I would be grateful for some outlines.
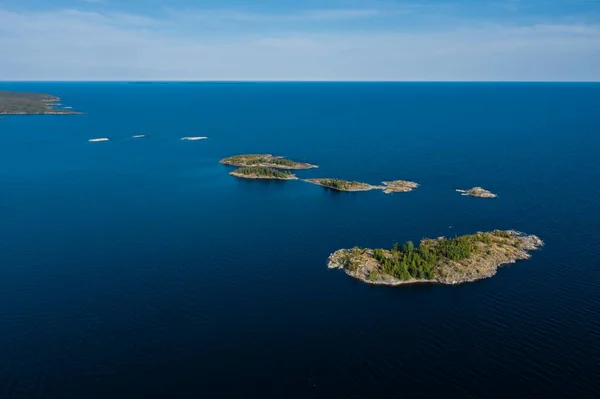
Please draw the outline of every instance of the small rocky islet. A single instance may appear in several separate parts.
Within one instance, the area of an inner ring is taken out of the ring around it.
[[[342,249],[330,254],[328,261],[328,268],[344,270],[349,276],[370,284],[387,285],[392,286],[415,283],[459,284],[492,277],[502,265],[513,263],[519,260],[531,258],[530,251],[538,249],[545,244],[539,237],[510,230],[506,231],[496,230],[489,232],[483,232],[451,238],[423,239],[417,247],[410,241],[400,247],[397,243],[391,250],[363,248]]]
[[[242,167],[234,171],[230,172],[230,175],[235,177],[249,179],[279,180],[297,180],[296,176],[288,171],[284,170],[278,170],[273,168],[262,166],[249,166],[247,167]]]
[[[390,194],[396,192],[409,192],[419,187],[419,184],[410,181],[402,180],[396,180],[394,181],[385,181],[382,183],[385,187],[383,189],[385,194]]]
[[[240,168],[228,173],[237,178],[258,179],[293,180],[299,180],[293,173],[286,172],[290,170],[303,170],[317,168],[319,166],[303,162],[299,162],[287,159],[281,156],[275,156],[271,154],[244,154],[228,157],[220,160],[220,163],[228,166],[232,166]],[[346,191],[350,192],[359,191],[367,191],[379,189],[388,194],[395,192],[409,192],[420,186],[419,184],[404,180],[387,181],[382,183],[384,185],[373,185],[366,183],[335,178],[310,178],[303,181],[337,191]]]
[[[270,154],[245,154],[243,155],[238,155],[222,159],[219,163],[231,166],[242,167],[258,166],[279,169],[297,170],[317,168],[317,165],[293,161],[280,156],[274,156]]]
[[[276,156],[269,154],[246,154],[242,155],[238,155],[222,159],[220,163],[225,165],[238,167],[239,168],[229,173],[232,176],[245,179],[278,180],[295,180],[299,179],[289,170],[296,170],[317,168],[317,166],[311,164],[293,161],[280,156]]]
[[[306,182],[338,191],[359,191],[382,190],[387,194],[398,192],[409,192],[420,186],[418,184],[413,182],[402,180],[388,181],[381,183],[384,185],[373,185],[366,183],[354,181],[343,180],[335,178],[315,178],[313,179],[305,179]]]
[[[470,196],[478,198],[497,198],[497,195],[481,187],[474,187],[468,190],[456,189],[456,191],[461,193],[461,195],[466,196]]]
[[[303,181],[313,184],[318,185],[330,189],[338,191],[367,191],[375,189],[381,189],[381,186],[374,186],[367,183],[337,179],[338,178],[313,178],[311,179],[306,179]]]

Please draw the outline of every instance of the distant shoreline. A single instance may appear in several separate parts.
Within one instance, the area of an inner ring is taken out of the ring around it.
[[[0,91],[0,115],[17,115],[21,116],[26,115],[77,115],[82,113],[77,111],[73,111],[70,107],[63,109],[55,109],[54,106],[62,105],[60,97],[46,94],[27,92],[20,92]]]
[[[5,116],[9,116],[13,115],[18,116],[24,116],[55,115],[82,115],[83,113],[84,112],[70,111],[61,112],[63,111],[52,110],[54,111],[36,112],[0,112],[0,115]]]

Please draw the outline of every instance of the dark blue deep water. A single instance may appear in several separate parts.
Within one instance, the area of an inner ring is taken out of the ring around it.
[[[272,398],[453,397],[596,397],[600,391],[600,84],[487,84],[205,83],[137,84],[115,83],[0,83],[0,89],[45,92],[61,96],[63,103],[86,113],[78,116],[11,116],[0,120],[0,398],[194,398],[249,397]],[[395,242],[494,229],[518,229],[539,236],[547,243],[532,259],[504,267],[493,279],[457,286],[373,287],[326,268],[329,252],[351,246],[389,247]],[[301,182],[237,181],[218,160],[231,154],[267,152],[321,165],[319,169],[297,173],[302,177],[337,177],[376,183],[389,179],[411,179],[423,185],[412,193],[385,195],[381,192],[335,193]],[[480,185],[500,195],[495,201],[463,197],[453,190]],[[179,140],[184,136],[209,136],[208,140],[195,142]],[[88,139],[108,136],[111,142],[89,144]],[[143,132],[145,139],[130,138]]]

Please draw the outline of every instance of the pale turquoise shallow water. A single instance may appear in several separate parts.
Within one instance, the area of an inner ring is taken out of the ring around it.
[[[223,83],[137,84],[115,83],[1,83],[0,89],[48,92],[62,97],[63,103],[86,113],[79,116],[5,117],[0,126],[0,397],[361,397],[412,396],[499,397],[598,396],[599,392],[600,258],[597,235],[600,228],[600,160],[600,84],[477,84]],[[355,246],[391,246],[393,242],[495,229],[512,228],[539,235],[547,244],[529,260],[505,267],[492,279],[460,286],[371,287],[325,267],[328,254],[338,248]],[[321,165],[319,169],[299,172],[302,177],[337,177],[376,183],[393,178],[421,182],[421,188],[408,194],[334,193],[300,182],[253,182],[235,180],[218,160],[231,154],[267,152]],[[461,197],[454,189],[481,185],[500,195],[495,201]],[[182,136],[209,136],[208,141],[180,141]],[[108,143],[88,143],[88,138],[111,137]]]

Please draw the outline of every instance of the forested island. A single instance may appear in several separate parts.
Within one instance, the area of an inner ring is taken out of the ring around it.
[[[328,267],[342,269],[350,276],[371,284],[390,285],[397,285],[415,283],[425,283],[458,284],[488,278],[495,275],[499,266],[531,257],[528,251],[535,250],[543,246],[542,240],[534,235],[526,235],[512,230],[506,231],[497,230],[490,232],[483,232],[451,238],[423,239],[417,247],[410,241],[401,246],[396,243],[392,249],[364,249],[358,248],[338,250],[329,256]]]
[[[296,170],[305,169],[317,168],[316,165],[289,160],[279,156],[274,156],[270,154],[247,154],[243,155],[239,155],[226,158],[221,160],[220,163],[231,166],[243,167],[252,166],[260,166],[272,168]]]
[[[315,178],[313,179],[305,179],[306,182],[314,184],[338,191],[367,191],[375,189],[381,189],[384,187],[378,186],[373,186],[369,184],[360,182],[343,180],[335,178]]]
[[[0,115],[59,115],[80,114],[69,109],[62,110],[53,108],[60,102],[60,98],[52,95],[46,94],[23,92],[0,91]]]
[[[475,187],[468,190],[464,190],[458,189],[455,191],[462,193],[461,195],[466,196],[471,196],[481,198],[495,198],[498,196],[489,191],[484,189],[481,187]]]
[[[381,183],[385,186],[384,193],[389,194],[395,192],[409,192],[419,187],[418,183],[402,180],[396,180],[394,181],[388,181]]]
[[[251,166],[240,168],[230,173],[230,175],[240,178],[253,179],[259,179],[282,180],[296,180],[297,178],[295,175],[287,171],[282,171],[267,167],[261,166]]]

